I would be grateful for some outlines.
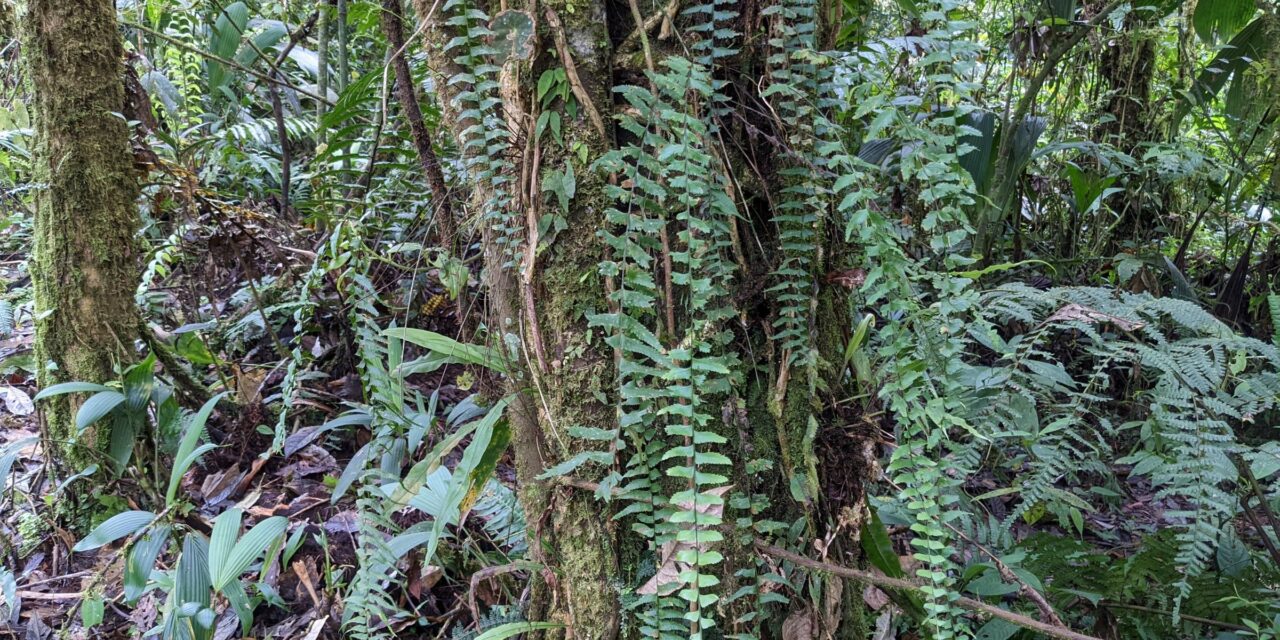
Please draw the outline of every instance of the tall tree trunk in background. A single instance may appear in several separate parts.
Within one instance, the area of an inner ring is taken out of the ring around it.
[[[133,293],[137,285],[139,252],[135,236],[140,221],[134,201],[139,194],[125,122],[120,114],[125,104],[122,49],[113,0],[30,0],[25,21],[24,53],[34,95],[37,141],[36,181],[46,185],[36,199],[35,238],[31,266],[37,319],[35,349],[40,387],[67,381],[104,382],[114,377],[114,366],[131,360],[138,319]],[[65,395],[43,402],[46,436],[74,467],[87,461],[86,453],[66,444],[76,437],[74,414],[78,403]],[[102,444],[91,430],[80,436],[80,442],[93,448]]]
[[[636,1],[648,37],[637,36],[632,2],[608,0],[505,3],[537,25],[528,58],[508,57],[496,77],[500,116],[510,136],[508,147],[462,143],[495,128],[477,121],[479,110],[463,96],[478,76],[456,43],[466,38],[465,5],[414,0],[418,19],[432,23],[423,36],[443,121],[471,158],[504,156],[510,163],[502,177],[513,198],[508,220],[480,218],[490,339],[518,335],[522,362],[507,392],[520,392],[509,409],[521,497],[530,525],[531,559],[547,567],[533,578],[528,619],[563,622],[577,640],[635,636],[634,616],[623,615],[621,603],[651,577],[663,553],[631,529],[631,519],[612,520],[625,503],[601,501],[588,490],[591,483],[538,480],[544,471],[591,447],[573,436],[573,428],[618,429],[621,395],[616,354],[605,341],[610,333],[589,325],[588,316],[617,311],[609,292],[629,283],[602,275],[601,264],[617,259],[605,233],[624,233],[605,220],[610,207],[624,207],[607,191],[608,181],[624,177],[603,175],[593,166],[605,153],[636,141],[633,132],[612,124],[626,109],[612,89],[622,85],[646,86],[646,71],[669,57],[689,56],[685,40],[670,33],[711,12],[681,14],[666,2]],[[871,428],[843,398],[854,396],[839,361],[850,332],[849,298],[858,267],[843,241],[843,223],[818,213],[801,287],[784,291],[771,289],[782,252],[782,223],[772,206],[793,178],[779,178],[781,168],[799,174],[791,152],[759,144],[760,138],[787,140],[785,127],[759,115],[773,111],[757,80],[769,73],[770,45],[764,2],[722,3],[721,10],[739,16],[721,26],[741,32],[742,53],[719,62],[715,77],[730,80],[717,140],[708,146],[727,175],[712,175],[738,208],[736,249],[719,248],[736,267],[724,303],[737,307],[718,326],[737,354],[732,391],[699,390],[704,412],[714,414],[705,428],[726,439],[716,450],[734,460],[731,468],[719,469],[742,494],[767,494],[772,507],[765,516],[790,523],[807,516],[809,525],[800,538],[830,536],[829,558],[856,565],[859,552],[849,524],[861,521],[864,485],[873,468]],[[689,282],[671,276],[670,255],[685,251],[689,240],[674,211],[664,213],[664,230],[648,231],[658,303],[645,318],[667,350],[680,351],[690,320]],[[833,638],[865,638],[857,588],[840,589],[842,581],[813,577],[835,601],[825,603],[821,619],[800,598],[773,620],[813,617],[813,628]],[[726,508],[718,591],[720,630],[730,635],[739,605],[726,602],[739,585],[734,570],[754,568],[755,552],[735,537],[734,518],[754,515]],[[790,363],[773,338],[776,317],[789,291],[808,297],[805,336],[814,358]],[[557,100],[546,106],[562,116],[562,144],[548,125],[537,144],[531,140],[544,103],[536,91],[543,73],[561,70],[576,110]],[[494,185],[472,177],[469,213],[484,216]],[[564,210],[547,190],[571,169],[576,178]],[[545,228],[550,239],[529,231],[542,217],[559,212],[564,224]],[[525,256],[514,262],[507,252],[514,224]],[[512,31],[509,21],[492,41],[506,53]],[[772,461],[772,472],[749,472],[748,461]],[[675,491],[682,487],[668,476],[655,491]],[[616,458],[620,466],[635,452],[629,442]],[[494,17],[499,6],[473,3]]]
[[[1147,30],[1153,20],[1144,12],[1132,12],[1125,16],[1123,29],[1113,37],[1110,44],[1103,53],[1099,69],[1107,95],[1101,114],[1101,123],[1093,132],[1096,141],[1113,145],[1119,151],[1140,159],[1142,152],[1140,145],[1153,140],[1156,134],[1154,123],[1156,114],[1151,103],[1151,87],[1155,69],[1155,43]],[[1152,219],[1157,213],[1154,200],[1160,196],[1148,190],[1159,181],[1148,182],[1138,175],[1129,175],[1125,190],[1108,198],[1107,203],[1118,217],[1109,240],[1113,248],[1120,248],[1127,242],[1141,243],[1154,232],[1157,221]]]

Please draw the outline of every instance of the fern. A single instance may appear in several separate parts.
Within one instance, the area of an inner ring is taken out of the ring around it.
[[[1008,340],[988,328],[983,344],[1004,354],[995,370],[1004,371],[1017,390],[998,393],[992,404],[1007,403],[1012,393],[1024,393],[1041,408],[1040,422],[1054,428],[1041,434],[1012,430],[999,436],[1010,441],[1032,438],[1029,449],[1037,468],[1021,485],[1021,501],[1005,525],[1048,496],[1059,476],[1079,470],[1079,460],[1108,458],[1103,436],[1111,436],[1103,397],[1095,393],[1118,367],[1139,367],[1138,392],[1147,410],[1145,419],[1130,427],[1142,430],[1141,447],[1120,461],[1135,464],[1135,473],[1149,473],[1159,496],[1187,506],[1167,514],[1182,522],[1176,533],[1177,551],[1173,558],[1180,570],[1176,582],[1175,614],[1210,560],[1223,526],[1237,515],[1237,501],[1231,491],[1239,480],[1233,456],[1250,454],[1251,448],[1236,440],[1234,427],[1276,407],[1280,400],[1280,354],[1274,345],[1238,335],[1192,302],[1090,288],[1062,288],[1043,291],[1010,284],[984,296],[982,322],[993,329],[1012,318],[1038,328]],[[1089,359],[1070,363],[1074,373],[1048,349],[1073,331]],[[1055,399],[1070,395],[1072,400],[1056,410]],[[1094,472],[1108,473],[1105,466],[1095,465]],[[1075,387],[1080,378],[1087,381],[1083,387]]]
[[[193,11],[174,11],[169,17],[165,34],[188,46],[184,48],[166,44],[162,51],[162,58],[168,71],[167,77],[177,93],[175,130],[184,133],[200,124],[200,115],[202,111],[201,97],[206,94],[203,62],[196,52],[204,48],[203,37],[200,33],[199,15]]]
[[[510,190],[513,168],[508,155],[511,151],[511,136],[499,110],[498,81],[499,67],[492,61],[499,51],[489,42],[495,34],[488,28],[489,16],[469,0],[449,0],[443,7],[449,18],[444,22],[459,34],[444,47],[452,54],[461,71],[447,81],[459,89],[453,99],[458,121],[467,124],[460,134],[460,147],[470,177],[487,194],[480,220],[497,232],[497,241],[508,259],[505,268],[519,263],[525,234],[522,217],[515,209],[515,202]]]
[[[773,338],[781,345],[789,367],[798,362],[813,366],[810,322],[817,281],[814,272],[822,223],[827,205],[826,193],[810,165],[820,136],[814,123],[817,118],[818,72],[815,62],[818,3],[814,0],[785,0],[765,9],[763,13],[775,17],[777,34],[768,42],[774,51],[768,61],[772,68],[770,84],[761,96],[771,100],[786,132],[791,156],[779,173],[784,182],[774,213],[782,259],[773,274],[776,282],[769,290],[780,305]]]

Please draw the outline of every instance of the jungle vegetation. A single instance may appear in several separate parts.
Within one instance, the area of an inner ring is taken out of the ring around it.
[[[1280,639],[1280,179],[1280,3],[1256,0],[0,0],[0,508],[0,638],[87,638],[778,639]]]

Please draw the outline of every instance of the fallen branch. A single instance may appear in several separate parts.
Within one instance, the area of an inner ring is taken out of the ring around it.
[[[764,540],[756,539],[754,545],[762,554],[789,561],[800,566],[863,582],[884,589],[907,591],[921,591],[924,586],[908,580],[896,578],[814,560],[807,557],[770,544]],[[1102,640],[1096,637],[1076,632],[1064,626],[1056,626],[966,597],[961,597],[953,602],[966,609],[988,615],[1043,634],[1049,637],[1065,640]],[[562,485],[595,492],[601,487],[598,483],[569,476],[562,476],[557,479]],[[611,493],[617,495],[618,491],[614,489]]]
[[[762,553],[780,559],[786,560],[800,566],[842,577],[853,579],[882,588],[909,591],[920,591],[923,586],[909,580],[895,578],[818,561],[770,544],[765,541],[757,539],[754,546]],[[1100,640],[1099,638],[1076,632],[1068,628],[1055,626],[987,604],[971,598],[961,597],[953,602],[960,607],[1001,619],[1024,628],[1039,632],[1049,637],[1065,640]]]

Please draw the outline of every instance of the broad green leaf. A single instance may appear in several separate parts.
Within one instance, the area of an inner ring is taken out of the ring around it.
[[[210,565],[217,568],[217,572],[211,571],[211,575],[216,575],[213,586],[220,591],[230,582],[236,579],[248,569],[250,565],[260,557],[270,544],[283,535],[288,525],[288,520],[281,516],[274,516],[257,524],[239,540],[224,563]]]
[[[184,607],[190,605],[193,609],[186,617],[191,618],[200,610],[209,607],[211,602],[210,585],[208,570],[208,547],[206,539],[197,533],[190,533],[184,538],[182,554],[179,558],[175,574],[175,586],[172,595],[174,601]],[[207,640],[213,634],[210,626],[195,625],[193,619],[188,628],[190,632],[189,636],[195,640]]]
[[[494,427],[493,435],[479,462],[469,475],[468,481],[469,485],[459,508],[460,512],[464,514],[469,512],[479,497],[480,493],[494,472],[499,459],[506,450],[511,440],[512,434],[508,420],[502,419],[497,421]]]
[[[108,414],[118,406],[125,402],[126,398],[124,394],[113,390],[100,392],[90,397],[82,404],[77,413],[76,420],[77,430],[82,431],[89,427]]]
[[[81,619],[83,624],[86,629],[90,629],[102,623],[105,615],[105,606],[104,599],[99,595],[86,598],[81,602]]]
[[[92,532],[73,547],[73,551],[78,552],[93,550],[139,531],[155,519],[155,514],[147,511],[126,511],[113,516],[95,528]]]
[[[209,50],[213,55],[226,59],[232,58],[239,48],[243,33],[247,26],[250,11],[244,2],[238,1],[227,5],[219,12],[210,32]],[[224,65],[214,60],[206,60],[210,90],[217,93],[230,81],[230,70]]]
[[[981,627],[976,633],[974,637],[978,640],[1007,640],[1015,635],[1022,630],[1022,627],[998,618],[993,618]]]
[[[132,411],[138,411],[144,408],[151,397],[155,381],[154,372],[156,357],[153,352],[144,360],[130,367],[123,376],[124,390],[126,397],[126,406]]]
[[[1164,265],[1167,272],[1174,284],[1174,291],[1175,297],[1192,302],[1199,303],[1199,300],[1194,288],[1183,274],[1168,256],[1162,256]]]
[[[494,433],[495,427],[502,418],[506,405],[507,398],[493,406],[487,415],[479,421],[472,436],[472,440],[464,451],[462,458],[454,470],[449,489],[446,494],[445,506],[442,513],[443,517],[436,518],[433,524],[432,535],[428,541],[423,563],[429,563],[433,558],[447,521],[461,512],[461,506],[470,487],[470,479],[488,452]]]
[[[1255,0],[1200,0],[1196,5],[1192,18],[1192,24],[1198,36],[1206,43],[1212,45],[1220,39],[1229,38],[1245,26],[1256,11]]]
[[[464,362],[485,367],[504,374],[506,369],[499,352],[483,346],[462,343],[441,334],[420,329],[406,328],[393,328],[382,331],[383,336],[401,339],[438,353],[459,359]]]
[[[122,474],[131,458],[136,441],[137,423],[144,419],[141,414],[118,412],[113,416],[108,453],[114,464],[114,468],[117,478]]]
[[[398,488],[390,498],[398,504],[406,504],[410,497],[418,492],[428,476],[443,464],[444,456],[456,447],[469,435],[486,425],[490,431],[502,414],[511,398],[505,398],[492,406],[483,419],[470,422],[460,427],[453,433],[443,439],[420,461],[413,466],[403,479]]]
[[[1242,29],[1225,45],[1221,48],[1209,64],[1194,81],[1191,88],[1179,101],[1174,113],[1172,126],[1177,127],[1179,122],[1190,112],[1191,107],[1199,105],[1207,106],[1232,77],[1242,74],[1253,62],[1266,59],[1267,52],[1277,45],[1267,37],[1267,31],[1264,20],[1260,18],[1250,23]]]
[[[520,634],[541,630],[557,629],[564,626],[560,624],[541,622],[514,622],[500,625],[490,628],[473,640],[505,640]]]
[[[145,591],[146,585],[155,564],[156,559],[168,541],[171,529],[167,526],[160,526],[155,528],[133,545],[125,568],[124,581],[124,595],[126,603],[131,604],[135,603]]]
[[[864,523],[860,538],[860,543],[868,561],[887,576],[895,578],[901,578],[905,576],[900,559],[893,547],[886,528],[880,519],[876,510],[872,509],[870,518]]]
[[[1218,542],[1216,553],[1217,564],[1222,573],[1229,577],[1239,577],[1252,563],[1252,557],[1248,548],[1237,536],[1232,526],[1227,526],[1222,529]]]
[[[959,157],[960,165],[972,176],[977,193],[986,193],[991,180],[993,165],[993,156],[996,144],[996,128],[998,119],[993,113],[983,110],[975,110],[964,117],[963,124],[974,129],[976,134],[967,134],[960,136],[960,142],[973,148]]]
[[[345,494],[362,472],[372,450],[371,443],[367,443],[355,453],[339,477],[333,489],[330,503],[335,504]]]
[[[244,637],[249,635],[252,627],[253,617],[253,606],[240,581],[232,579],[220,591],[226,596],[228,601],[241,623],[241,633]]]
[[[166,494],[166,504],[172,505],[182,478],[197,454],[197,446],[206,422],[216,405],[226,393],[219,394],[208,400],[194,416],[188,421],[187,426],[175,455],[175,463],[171,471],[170,478]]]
[[[223,576],[222,569],[227,565],[240,532],[243,511],[238,508],[231,508],[221,514],[215,519],[209,542],[209,574],[215,589],[220,589],[223,584]]]
[[[104,385],[94,383],[82,382],[67,382],[53,385],[40,391],[33,399],[37,401],[45,398],[72,393],[82,393],[112,391],[112,388]]]
[[[15,441],[0,450],[4,452],[0,457],[0,495],[6,490],[8,479],[13,465],[17,458],[19,452],[26,447],[39,442],[38,436],[33,436]]]

